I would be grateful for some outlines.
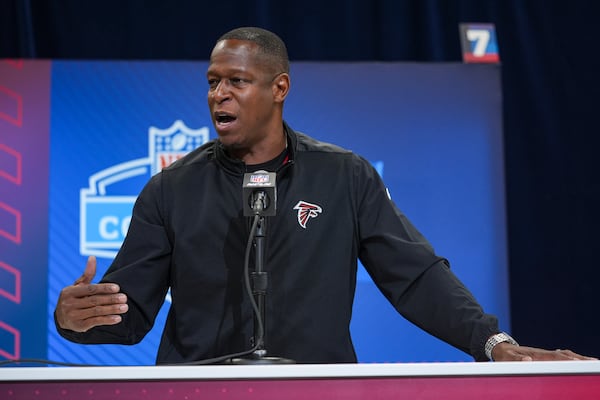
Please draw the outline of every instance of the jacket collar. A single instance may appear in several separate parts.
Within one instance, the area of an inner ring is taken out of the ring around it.
[[[246,172],[246,167],[244,162],[240,160],[232,158],[227,154],[221,142],[217,138],[214,142],[213,148],[215,160],[226,172],[236,175],[242,175]],[[283,121],[284,132],[286,136],[288,152],[289,157],[284,165],[285,166],[293,164],[297,149],[298,138],[296,132],[291,129],[287,123]]]

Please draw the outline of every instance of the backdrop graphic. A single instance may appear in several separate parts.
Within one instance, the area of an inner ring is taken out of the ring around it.
[[[498,315],[504,329],[509,329],[501,113],[501,99],[498,66],[485,65],[379,63],[293,63],[292,68],[292,91],[286,103],[285,117],[291,126],[322,140],[333,142],[363,155],[376,165],[397,204],[426,236],[440,254],[449,258],[456,274],[466,283],[487,311]],[[111,262],[111,252],[126,227],[131,203],[156,166],[215,136],[206,107],[205,62],[142,62],[52,61],[50,129],[37,134],[47,139],[50,135],[49,232],[48,274],[37,274],[36,279],[49,282],[47,299],[42,291],[23,288],[23,296],[34,297],[43,304],[47,330],[41,332],[47,342],[47,354],[38,354],[54,360],[82,363],[122,365],[153,364],[167,307],[163,307],[152,332],[138,346],[83,346],[67,342],[55,332],[52,314],[60,289],[81,275],[87,254],[99,254],[99,276]],[[399,317],[375,287],[365,272],[360,270],[351,332],[361,362],[470,360],[468,356],[428,335]]]
[[[15,60],[0,60],[0,358],[24,358],[46,355],[46,298],[48,254],[48,199],[49,105],[50,61],[41,61],[33,63]]]

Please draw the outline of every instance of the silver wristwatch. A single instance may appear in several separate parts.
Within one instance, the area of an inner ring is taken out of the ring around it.
[[[500,343],[505,342],[518,346],[518,344],[509,334],[502,332],[492,336],[486,341],[485,348],[485,353],[489,360],[493,361],[492,355],[492,351],[495,346]]]

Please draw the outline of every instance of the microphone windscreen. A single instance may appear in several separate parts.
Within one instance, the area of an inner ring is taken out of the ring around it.
[[[276,194],[276,173],[261,170],[254,172],[244,174],[242,190],[243,191],[242,196],[244,216],[252,216],[256,215],[255,211],[253,209],[254,200],[258,192],[264,192],[267,198],[264,205],[264,209],[257,215],[265,216],[276,216],[276,205],[277,201]]]

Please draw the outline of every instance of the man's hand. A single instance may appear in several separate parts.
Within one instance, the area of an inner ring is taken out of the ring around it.
[[[550,361],[573,360],[596,360],[596,358],[583,356],[568,350],[564,350],[558,349],[553,351],[530,347],[513,345],[507,342],[502,342],[495,346],[492,351],[492,356],[494,361]]]
[[[84,332],[96,326],[103,325],[114,325],[122,321],[121,315],[128,311],[127,295],[120,293],[119,285],[111,283],[95,284],[91,283],[96,273],[96,260],[94,256],[89,256],[83,275],[71,286],[66,287],[62,290],[58,300],[55,312],[58,325],[62,328],[78,332]]]

